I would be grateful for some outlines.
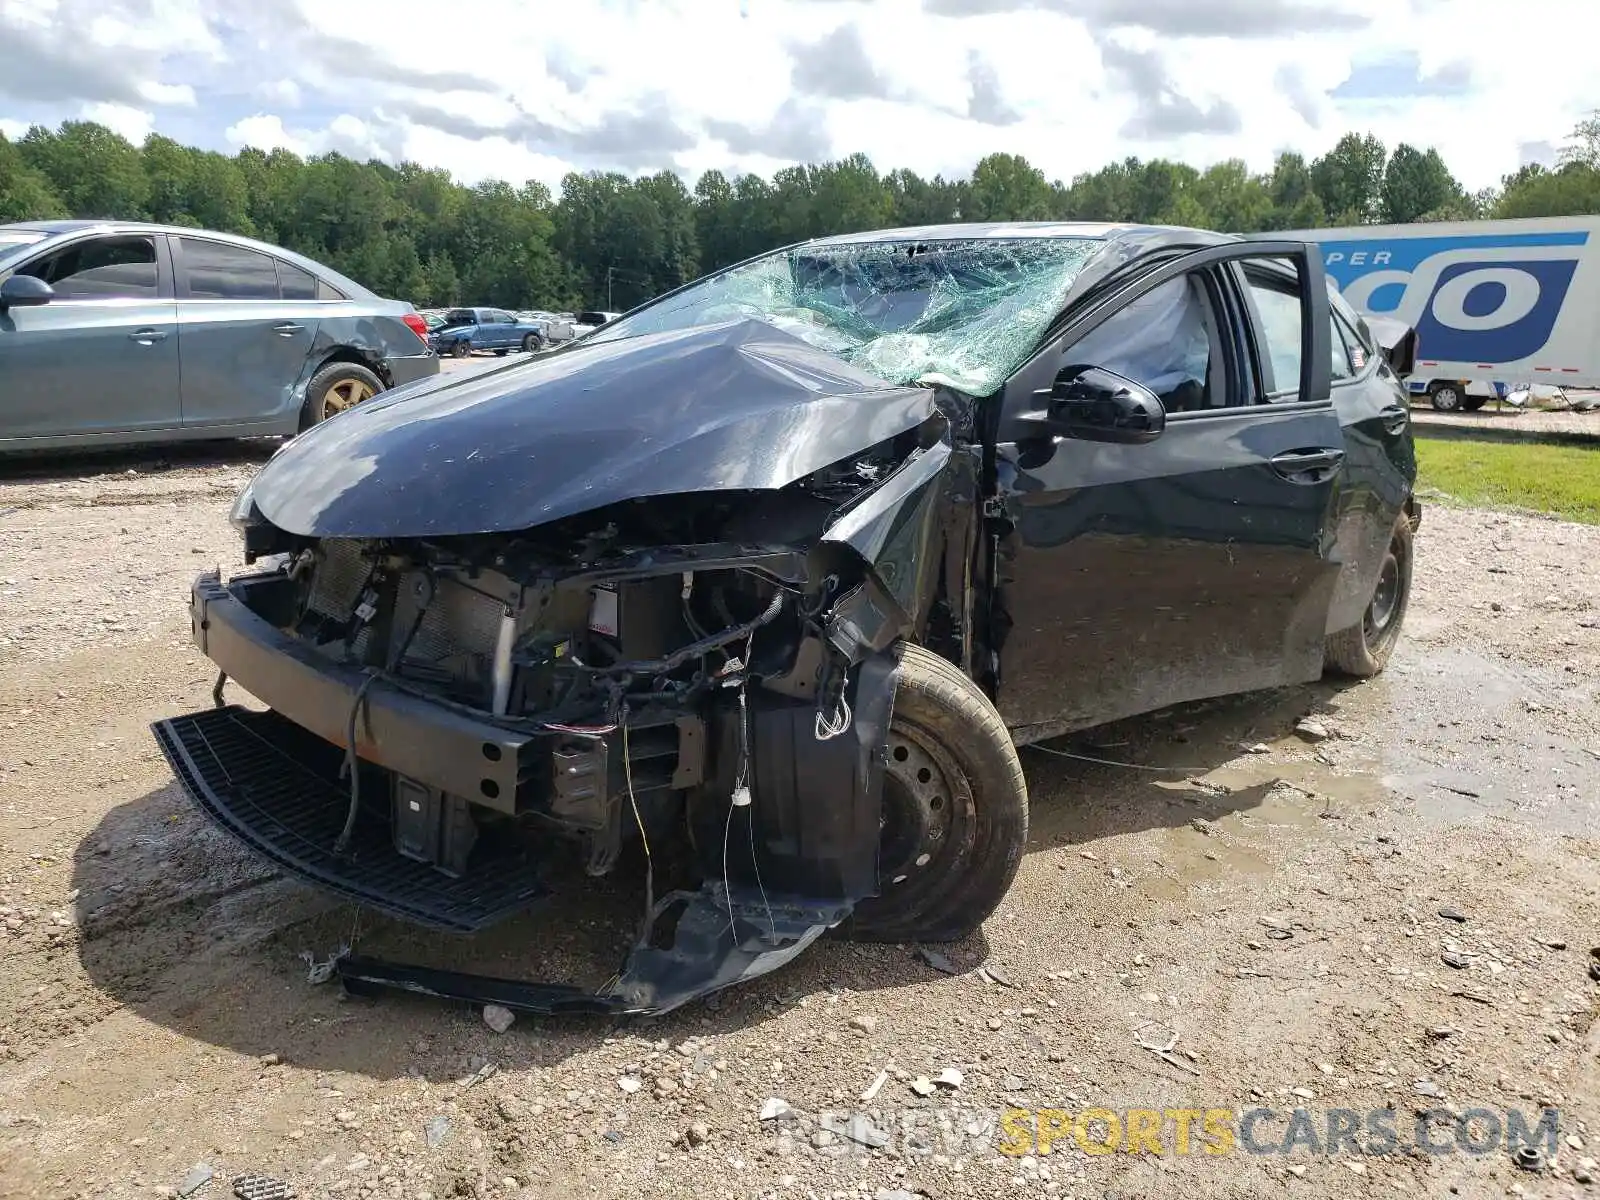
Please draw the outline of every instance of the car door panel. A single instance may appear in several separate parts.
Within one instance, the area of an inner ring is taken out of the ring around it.
[[[80,437],[86,440],[176,427],[179,423],[179,347],[169,261],[160,238],[120,236],[116,238],[89,238],[65,247],[53,246],[38,258],[15,268],[20,273],[45,272],[41,263],[71,251],[90,255],[100,243],[149,242],[156,261],[149,295],[119,295],[114,273],[90,269],[62,280],[56,298],[39,307],[18,307],[0,312],[0,440],[46,437]]]
[[[295,385],[302,379],[323,306],[314,300],[278,300],[277,274],[248,276],[214,253],[217,245],[183,237],[173,237],[178,282],[179,336],[182,366],[182,420],[185,427],[253,424],[294,427],[300,405]],[[271,266],[272,258],[257,254]],[[232,255],[239,248],[224,247]]]
[[[1327,386],[1327,341],[1321,341],[1322,368],[1308,367],[1302,388],[1313,400],[1271,405],[1239,402],[1256,396],[1230,395],[1232,405],[1171,415],[1161,435],[1144,445],[1086,442],[1042,433],[1027,397],[1047,394],[1055,373],[1084,335],[1163,282],[1275,247],[1240,244],[1188,256],[1151,272],[1074,324],[1009,383],[996,451],[996,497],[1006,517],[995,572],[1001,578],[997,704],[1020,740],[1031,740],[1184,701],[1315,678],[1322,670],[1324,633],[1339,567],[1331,559],[1334,511],[1342,478],[1343,439]],[[1221,272],[1214,276],[1213,321],[1242,320]],[[1226,349],[1232,390],[1250,387],[1250,374],[1233,349]],[[1228,347],[1246,344],[1223,327],[1212,344]],[[1302,269],[1320,277],[1320,260],[1301,254]]]

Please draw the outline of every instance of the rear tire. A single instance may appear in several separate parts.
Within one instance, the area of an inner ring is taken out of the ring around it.
[[[1325,645],[1325,665],[1336,673],[1358,678],[1371,678],[1384,669],[1398,640],[1408,605],[1412,578],[1413,532],[1407,515],[1402,513],[1396,521],[1373,594],[1360,622],[1351,628],[1329,636]]]
[[[890,724],[880,848],[881,895],[858,903],[846,935],[865,941],[956,941],[973,931],[997,908],[1016,876],[1027,842],[1028,806],[1026,783],[1016,749],[1003,721],[985,694],[952,664],[920,646],[903,647]]]
[[[1463,406],[1464,393],[1458,383],[1445,381],[1438,381],[1430,385],[1428,393],[1431,405],[1435,410],[1443,412],[1459,412]]]
[[[307,398],[302,412],[301,428],[306,429],[364,401],[384,390],[383,381],[370,369],[350,362],[334,362],[323,367],[313,376],[307,387]]]

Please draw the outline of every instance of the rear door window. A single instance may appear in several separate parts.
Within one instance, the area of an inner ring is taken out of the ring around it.
[[[1300,298],[1287,284],[1280,286],[1254,275],[1247,276],[1252,300],[1259,318],[1263,367],[1270,370],[1271,379],[1264,382],[1264,389],[1271,400],[1292,400],[1298,398],[1302,358],[1302,310]]]
[[[32,276],[49,284],[61,300],[154,299],[158,297],[158,271],[154,237],[138,235],[100,238],[74,244],[17,269],[16,273]]]
[[[271,256],[245,248],[180,236],[182,257],[190,298],[234,300],[277,300],[279,296],[277,265]]]

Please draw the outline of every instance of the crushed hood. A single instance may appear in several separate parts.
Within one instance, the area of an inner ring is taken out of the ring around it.
[[[295,438],[265,465],[252,483],[253,502],[265,518],[290,533],[315,537],[432,537],[520,530],[628,499],[702,491],[775,489],[920,424],[935,412],[934,395],[926,388],[893,386],[761,321],[743,320],[584,346],[471,376],[442,376],[425,385],[371,400]]]

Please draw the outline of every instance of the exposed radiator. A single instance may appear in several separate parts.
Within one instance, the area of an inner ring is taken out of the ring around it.
[[[500,601],[444,576],[433,583],[422,570],[407,571],[399,580],[391,635],[396,651],[416,621],[419,605],[426,601],[426,609],[406,652],[406,661],[422,664],[443,664],[462,657],[481,657],[486,662],[493,653],[504,606]]]
[[[318,545],[319,561],[313,574],[307,608],[341,623],[349,620],[371,572],[371,563],[361,555],[361,542],[347,539],[325,539]]]

